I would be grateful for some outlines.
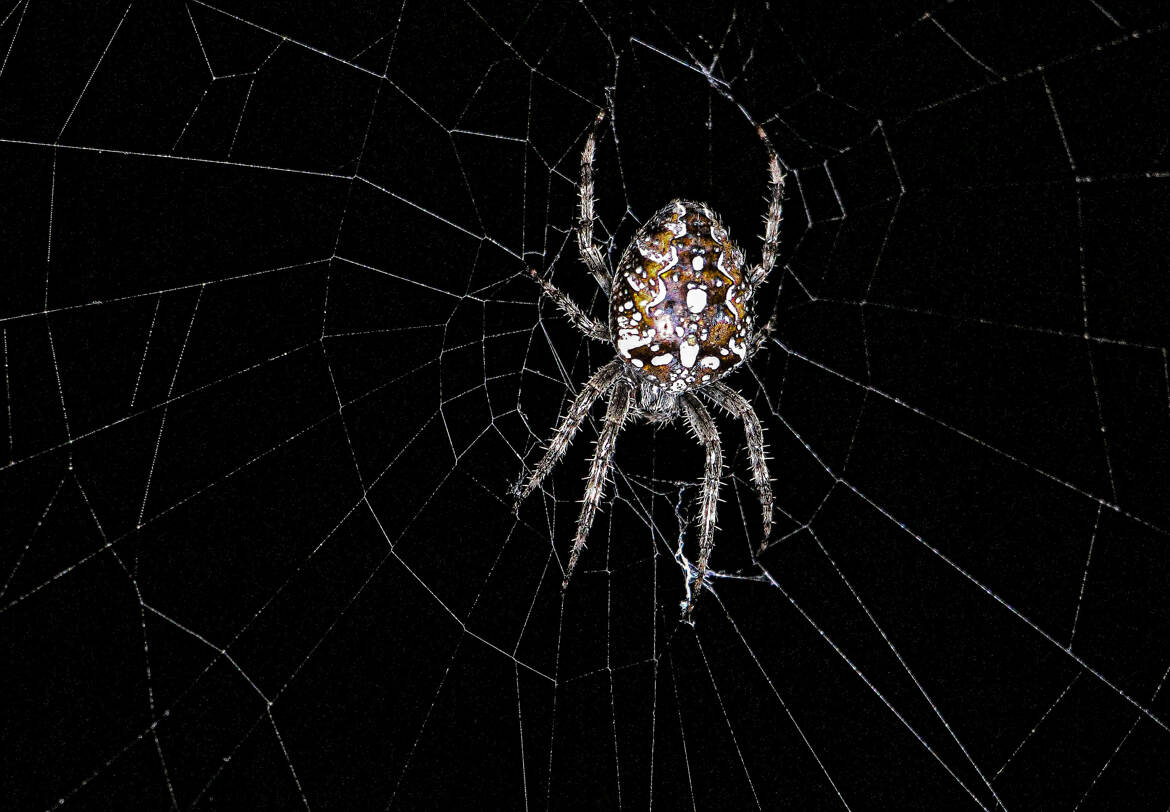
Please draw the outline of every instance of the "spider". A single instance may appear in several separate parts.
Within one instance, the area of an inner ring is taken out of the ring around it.
[[[697,565],[689,567],[681,618],[688,624],[703,588],[713,547],[718,494],[723,464],[719,434],[703,400],[722,408],[743,422],[755,488],[762,508],[765,545],[772,528],[772,496],[761,423],[749,401],[721,379],[760,349],[769,330],[754,331],[752,296],[773,268],[778,255],[784,179],[777,156],[761,126],[756,131],[767,150],[770,193],[760,264],[746,268],[743,252],[732,243],[718,216],[703,203],[674,199],[641,225],[611,275],[593,236],[594,205],[593,168],[597,131],[606,114],[602,109],[589,131],[580,160],[579,221],[575,230],[579,256],[608,299],[608,322],[597,321],[534,269],[528,271],[545,293],[586,337],[611,344],[618,355],[591,376],[561,419],[540,462],[516,494],[515,509],[542,481],[561,458],[595,402],[609,392],[608,407],[593,457],[562,588],[566,588],[581,554],[603,494],[620,429],[630,416],[668,423],[681,414],[707,453],[701,497],[701,530]]]

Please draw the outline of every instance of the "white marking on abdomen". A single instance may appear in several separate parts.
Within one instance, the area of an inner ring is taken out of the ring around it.
[[[658,289],[655,293],[651,301],[644,306],[644,309],[648,310],[665,300],[667,293],[667,289],[663,280],[660,276],[655,279],[658,285]]]
[[[616,345],[620,355],[626,358],[630,358],[630,350],[639,347],[649,345],[654,339],[654,334],[643,336],[635,332],[624,332],[619,335]]]
[[[706,307],[708,298],[706,290],[702,288],[695,288],[688,291],[686,295],[686,301],[688,310],[693,313],[699,313]]]
[[[656,320],[655,326],[660,337],[668,337],[674,330],[674,326],[671,317],[669,313],[665,313]]]
[[[673,354],[669,353],[658,355],[651,358],[651,365],[668,365],[673,359]]]
[[[678,264],[678,250],[676,246],[671,245],[667,256],[667,260],[663,268],[658,273],[663,274]]]
[[[736,284],[731,284],[726,292],[725,305],[729,312],[732,314],[733,318],[738,318],[739,315],[733,304],[733,298],[735,294]]]
[[[699,351],[699,347],[697,343],[684,342],[679,349],[680,361],[684,367],[689,368],[693,366],[698,355]]]

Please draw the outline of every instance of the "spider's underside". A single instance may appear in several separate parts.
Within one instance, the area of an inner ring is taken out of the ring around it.
[[[770,196],[760,265],[744,268],[744,255],[730,240],[717,215],[701,203],[676,200],[659,210],[638,231],[611,275],[593,237],[593,164],[597,127],[605,116],[600,113],[582,151],[579,193],[580,220],[576,232],[579,256],[609,299],[609,322],[594,320],[550,282],[531,272],[546,293],[587,337],[613,344],[618,354],[586,382],[557,427],[541,461],[518,492],[516,506],[540,484],[562,456],[596,400],[609,393],[608,406],[587,479],[585,494],[563,583],[566,587],[584,546],[604,490],[619,431],[630,415],[653,421],[671,421],[681,413],[707,453],[701,501],[701,530],[699,556],[687,579],[687,599],[682,603],[683,619],[688,623],[705,582],[714,534],[722,458],[719,434],[703,400],[713,403],[743,421],[754,482],[762,507],[765,544],[772,527],[772,496],[760,421],[748,400],[720,379],[756,353],[767,332],[754,330],[751,302],[755,291],[775,265],[779,246],[783,177],[777,157],[761,127],[756,130],[768,151]]]

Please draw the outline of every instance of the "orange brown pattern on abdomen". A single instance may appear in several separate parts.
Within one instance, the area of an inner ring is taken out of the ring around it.
[[[675,393],[705,385],[727,373],[745,358],[753,324],[748,303],[751,292],[745,283],[742,252],[734,246],[717,216],[703,204],[686,201],[673,201],[644,223],[620,261],[610,290],[610,327],[620,357],[658,388]]]

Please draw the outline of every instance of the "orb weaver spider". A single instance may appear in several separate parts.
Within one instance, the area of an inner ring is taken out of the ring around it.
[[[719,433],[703,400],[720,407],[743,422],[754,485],[762,507],[764,544],[772,531],[772,494],[761,423],[750,402],[721,379],[749,359],[763,344],[769,330],[756,331],[752,311],[752,297],[774,267],[779,251],[784,179],[779,160],[762,126],[756,130],[767,151],[770,194],[760,263],[746,268],[744,253],[732,243],[718,216],[703,203],[673,199],[639,228],[611,275],[593,237],[594,199],[593,168],[598,127],[606,116],[602,110],[591,127],[580,158],[579,219],[575,231],[579,256],[608,299],[608,322],[597,321],[534,269],[528,271],[545,293],[586,337],[611,344],[618,355],[595,372],[572,402],[557,427],[540,462],[516,493],[515,509],[540,484],[563,455],[596,400],[609,393],[607,410],[593,457],[562,587],[566,588],[585,544],[602,497],[620,429],[630,416],[667,423],[681,414],[705,450],[706,460],[701,496],[701,527],[697,564],[689,568],[681,618],[688,624],[705,583],[713,545],[718,496],[723,464]]]

